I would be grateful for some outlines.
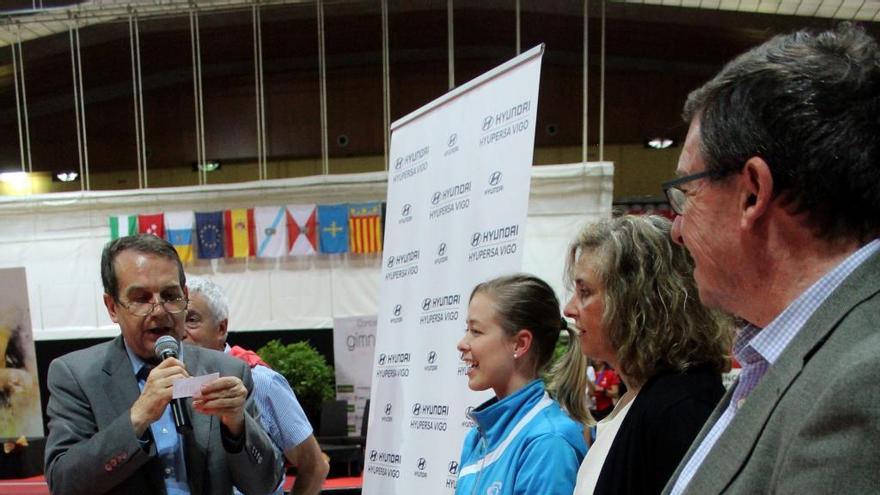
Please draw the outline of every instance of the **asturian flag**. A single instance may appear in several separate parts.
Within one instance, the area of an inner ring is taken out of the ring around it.
[[[311,255],[316,253],[317,247],[317,216],[316,205],[313,204],[309,205],[287,205],[287,214],[288,252],[291,255]]]
[[[224,219],[226,250],[226,256],[234,258],[246,258],[250,256],[255,256],[256,252],[255,246],[254,217],[253,209],[239,208],[224,211]]]
[[[202,259],[208,259],[221,258],[224,256],[223,211],[217,211],[215,212],[196,212],[196,231],[198,246],[198,257]]]
[[[355,253],[377,253],[382,252],[381,205],[378,201],[369,203],[349,204],[349,236],[350,252]]]
[[[181,212],[165,212],[165,228],[168,241],[173,245],[183,263],[187,263],[193,260],[192,239],[192,234],[194,222],[194,211],[185,211]]]
[[[137,215],[117,215],[109,217],[110,235],[112,240],[122,237],[133,235],[138,233],[137,224]]]
[[[287,253],[286,210],[285,206],[272,206],[270,207],[255,207],[254,211],[257,257],[280,257]]]
[[[165,238],[164,219],[163,213],[158,213],[156,214],[152,214],[138,215],[138,232],[152,234],[160,238]]]
[[[331,254],[344,253],[348,251],[349,238],[348,225],[348,204],[340,204],[336,205],[318,205],[318,214],[320,242],[320,248],[321,252]]]

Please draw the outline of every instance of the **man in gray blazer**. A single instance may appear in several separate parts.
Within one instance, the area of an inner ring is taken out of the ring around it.
[[[258,415],[251,396],[252,383],[249,371],[242,362],[218,352],[184,344],[179,359],[170,357],[160,362],[154,356],[154,346],[159,337],[169,335],[181,339],[187,301],[184,271],[177,253],[169,243],[150,234],[119,238],[105,246],[101,261],[105,304],[112,320],[120,325],[122,335],[111,341],[63,356],[51,363],[48,375],[49,401],[48,405],[49,427],[45,459],[47,480],[53,494],[115,494],[154,493],[231,494],[233,485],[246,494],[269,493],[277,485],[283,472],[280,458],[254,416]],[[172,384],[176,379],[207,374],[219,371],[220,378],[204,385],[182,408],[190,418],[191,429],[176,430],[171,414]]]
[[[835,30],[819,33],[800,32],[773,39],[733,60],[716,77],[689,96],[684,113],[690,126],[677,168],[679,178],[663,185],[675,214],[672,236],[692,253],[700,298],[704,304],[730,312],[744,321],[733,350],[742,367],[741,375],[713,413],[663,492],[672,494],[761,493],[876,493],[880,486],[880,384],[880,154],[880,48],[862,29],[844,23]]]

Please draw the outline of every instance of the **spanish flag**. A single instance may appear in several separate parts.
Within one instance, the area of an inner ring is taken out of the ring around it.
[[[234,258],[245,258],[254,256],[255,252],[254,217],[252,208],[227,209],[224,213],[226,256]]]

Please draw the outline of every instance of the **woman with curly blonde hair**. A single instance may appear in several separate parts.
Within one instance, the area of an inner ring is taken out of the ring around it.
[[[585,226],[569,248],[566,271],[568,282],[574,293],[565,308],[565,315],[574,319],[583,352],[590,357],[608,362],[620,375],[628,389],[609,416],[597,424],[597,439],[580,467],[575,494],[639,494],[660,493],[724,392],[720,374],[730,366],[728,354],[733,334],[732,321],[700,305],[693,275],[693,264],[686,250],[670,241],[671,222],[659,216],[623,216]]]

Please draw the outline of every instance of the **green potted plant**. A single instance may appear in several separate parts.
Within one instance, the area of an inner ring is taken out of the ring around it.
[[[257,354],[278,373],[284,376],[294,391],[310,422],[314,425],[318,424],[321,405],[323,401],[333,399],[335,395],[335,376],[333,368],[328,365],[324,357],[316,349],[306,342],[300,342],[284,345],[277,339],[269,342],[258,350]]]

